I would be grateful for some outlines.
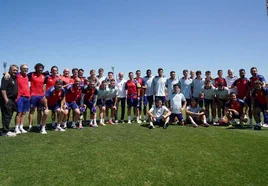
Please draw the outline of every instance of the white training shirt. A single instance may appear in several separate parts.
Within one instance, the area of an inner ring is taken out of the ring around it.
[[[155,93],[154,92],[152,84],[154,77],[155,76],[146,76],[143,78],[145,86],[147,87],[145,91],[145,95],[143,96],[151,96]]]
[[[164,113],[169,111],[167,107],[166,106],[162,106],[159,108],[155,105],[153,105],[151,109],[148,111],[150,112],[155,116],[156,116],[157,119],[162,119],[162,117]]]
[[[202,87],[204,86],[205,79],[201,78],[203,79],[197,79],[195,78],[192,82],[193,93],[193,97],[196,98],[198,98]]]
[[[118,90],[118,98],[125,98],[126,96],[126,91],[125,86],[127,81],[125,79],[119,80],[121,79],[117,79],[116,86]]]
[[[176,78],[172,79],[169,78],[168,80],[167,78],[166,85],[168,93],[168,101],[170,96],[173,92],[173,85],[177,84],[179,82]]]
[[[187,106],[187,110],[194,113],[199,113],[202,109],[202,108],[198,106],[194,108],[190,106]],[[193,118],[197,117],[195,116],[197,115],[192,115]]]
[[[105,76],[101,76],[101,77],[98,75],[97,75],[99,86],[103,80],[106,80],[106,77]]]
[[[106,100],[110,100],[114,98],[118,95],[118,88],[116,87],[112,88],[108,88],[107,91],[107,95]]]
[[[185,79],[184,77],[180,79],[179,84],[181,91],[181,92],[185,97],[186,99],[190,99],[191,97],[191,89],[192,79],[189,78]]]
[[[182,108],[182,101],[186,101],[186,100],[183,94],[181,93],[175,94],[177,93],[174,93],[170,95],[169,99],[170,101],[171,113],[177,114],[181,113],[180,109]]]
[[[234,85],[233,84],[238,78],[239,77],[235,76],[232,78],[228,76],[225,78],[227,85],[227,87]],[[229,89],[229,93],[234,92],[236,95],[237,93],[237,88],[235,87],[231,89]]]
[[[108,93],[107,89],[103,89],[105,90],[98,88],[97,87],[98,93],[98,99],[106,99],[108,95]]]
[[[221,90],[222,89],[217,88],[215,89],[216,95],[217,97],[218,95],[219,99],[225,99],[225,101],[228,97],[229,93],[229,89],[227,87],[223,87],[225,88]]]
[[[165,88],[166,82],[167,80],[165,76],[159,77],[160,76],[155,76],[153,80],[152,86],[153,84],[154,95],[157,96],[165,96]]]
[[[213,100],[215,96],[215,89],[212,85],[211,88],[206,89],[204,85],[201,89],[200,94],[204,93],[204,98],[209,100]]]

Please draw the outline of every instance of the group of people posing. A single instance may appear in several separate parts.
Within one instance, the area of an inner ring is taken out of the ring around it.
[[[24,64],[20,66],[20,73],[17,65],[11,65],[9,71],[4,74],[1,83],[0,106],[1,106],[3,130],[2,135],[7,136],[14,136],[27,132],[24,128],[26,114],[29,110],[29,126],[28,131],[33,131],[33,122],[35,110],[37,113],[37,128],[39,128],[41,134],[47,134],[46,127],[48,117],[51,110],[52,126],[57,131],[65,131],[67,127],[83,129],[83,121],[88,121],[87,109],[90,113],[88,125],[92,127],[105,126],[107,123],[112,125],[125,122],[126,103],[127,105],[127,123],[131,124],[134,118],[136,123],[149,122],[149,128],[152,129],[157,125],[161,125],[166,129],[170,123],[177,123],[183,125],[190,122],[194,127],[202,126],[207,127],[211,124],[216,125],[223,123],[227,123],[234,124],[236,118],[238,124],[249,121],[251,127],[253,125],[252,116],[254,116],[256,127],[267,126],[268,122],[268,89],[265,88],[266,84],[263,76],[259,75],[256,66],[250,69],[251,77],[247,80],[245,69],[239,69],[239,77],[235,76],[232,70],[228,70],[228,75],[224,79],[222,70],[218,70],[218,77],[213,79],[210,71],[206,71],[203,79],[201,71],[193,71],[183,70],[183,77],[178,80],[175,71],[170,71],[170,77],[166,77],[162,68],[157,69],[157,76],[153,76],[150,69],[146,70],[146,75],[142,78],[140,70],[128,73],[128,79],[125,79],[123,73],[118,73],[118,77],[115,78],[113,72],[108,72],[107,77],[104,76],[104,71],[101,67],[96,74],[96,70],[90,70],[90,76],[85,78],[83,69],[73,68],[70,75],[70,69],[64,69],[62,75],[57,74],[59,71],[57,66],[51,67],[50,72],[44,72],[44,65],[39,63],[34,66],[35,72],[28,72],[28,65]],[[16,111],[15,129],[14,133],[10,131],[10,123],[14,111]],[[264,125],[261,124],[261,112],[263,113],[264,119]],[[97,113],[99,113],[99,121],[97,124]],[[184,112],[187,114],[185,119]]]

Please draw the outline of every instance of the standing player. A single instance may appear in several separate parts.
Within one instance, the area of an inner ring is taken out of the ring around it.
[[[191,87],[192,81],[188,76],[188,70],[183,70],[183,76],[179,81],[179,85],[181,93],[183,94],[186,100],[188,106],[190,104],[191,94]]]
[[[224,84],[219,82],[217,85],[218,88],[215,89],[216,101],[215,101],[217,106],[218,112],[217,111],[218,115],[218,121],[217,123],[214,121],[213,125],[214,124],[215,126],[218,122],[219,123],[222,121],[222,118],[225,114],[225,107],[226,103],[228,100],[229,95],[228,91],[229,92],[228,88],[225,87]]]
[[[138,113],[138,105],[140,97],[139,93],[141,93],[138,90],[138,86],[139,86],[137,81],[135,80],[133,76],[133,72],[129,72],[129,79],[126,83],[126,88],[125,88],[127,92],[127,96],[128,114],[128,124],[131,124],[131,108],[135,109],[134,110],[134,114],[136,117],[137,123],[139,124],[142,122],[139,120]]]
[[[101,84],[98,89],[97,101],[97,105],[100,111],[100,125],[102,126],[106,126],[106,124],[104,122],[104,116],[106,108],[106,105],[105,104],[108,93],[107,88],[107,84],[106,80],[103,80],[101,83]]]
[[[261,81],[257,80],[254,84],[255,84],[254,89],[252,93],[252,102],[254,118],[255,119],[257,128],[254,129],[257,129],[262,126],[261,121],[260,114],[262,111],[264,118],[264,127],[268,127],[268,89],[263,87],[263,83]]]
[[[101,81],[100,83],[97,77],[96,78],[96,73],[94,69],[91,69],[90,71],[90,75],[87,79],[90,81],[93,81],[94,82],[96,87],[98,87],[101,83]]]
[[[218,88],[218,84],[221,84],[225,87],[227,87],[227,84],[225,78],[223,78],[223,71],[222,70],[218,70],[218,76],[219,77],[215,78],[214,83],[214,87],[217,88]]]
[[[164,69],[160,68],[158,70],[158,76],[155,76],[152,83],[153,89],[154,90],[155,100],[160,99],[161,99],[163,104],[165,104],[166,101],[165,88],[166,83],[167,79],[163,74],[163,70]]]
[[[116,120],[115,122],[119,121],[118,120],[118,114],[119,102],[121,106],[121,113],[120,122],[123,123],[124,123],[125,113],[126,96],[126,82],[128,82],[124,79],[124,75],[121,71],[118,75],[119,78],[117,79],[116,86],[118,90],[118,95],[116,114],[115,113]]]
[[[107,87],[110,83],[110,80],[114,79],[114,75],[113,72],[108,72],[106,80],[107,84]]]
[[[262,84],[262,87],[265,87],[266,85],[265,79],[264,76],[263,76],[259,74],[258,75],[258,71],[256,67],[252,67],[250,70],[252,77],[250,77],[250,90],[252,91],[255,85],[255,83],[254,85],[255,81],[259,80]]]
[[[40,63],[37,63],[35,66],[35,72],[28,73],[28,78],[30,82],[30,94],[31,96],[30,101],[30,105],[29,124],[29,131],[32,131],[33,116],[35,112],[36,107],[37,109],[37,128],[41,127],[40,126],[41,120],[43,121],[45,119],[42,119],[42,109],[43,105],[42,103],[44,96],[44,83],[45,77],[42,73],[44,68],[44,65]],[[47,117],[45,111],[44,113],[44,117]]]
[[[172,90],[174,90],[173,87],[173,86],[178,83],[180,82],[176,79],[176,75],[175,71],[171,71],[170,73],[170,77],[168,80],[167,78],[166,85],[168,92],[168,97],[167,102],[168,100],[168,104],[170,107],[170,102],[169,98],[174,91]]]
[[[109,120],[109,124],[116,124],[114,123],[115,117],[114,119],[116,109],[117,109],[118,90],[116,86],[114,85],[116,84],[115,79],[111,79],[110,82],[109,86],[108,86],[109,88],[107,90],[107,95],[105,104],[106,106],[106,110],[111,109],[111,116]]]
[[[76,128],[76,125],[79,119],[80,115],[80,110],[78,105],[77,104],[77,100],[79,97],[82,91],[81,86],[81,82],[80,78],[76,77],[75,80],[74,84],[69,85],[66,87],[65,94],[65,98],[67,109],[69,109],[73,110],[73,120],[71,126],[72,128]]]
[[[64,69],[63,73],[64,74],[59,77],[62,81],[63,80],[64,87],[66,87],[71,84],[72,81],[70,77],[70,72],[68,68]]]
[[[234,73],[232,69],[229,69],[228,71],[228,75],[225,79],[227,84],[227,88],[229,89],[229,93],[234,92],[236,94],[237,94],[237,90],[236,88],[232,88],[233,83],[239,78],[236,76],[234,76]]]
[[[215,106],[214,102],[215,98],[215,89],[212,85],[210,80],[206,80],[205,83],[205,84],[201,89],[199,96],[199,100],[201,98],[202,94],[204,95],[205,111],[207,120],[209,121],[210,119],[209,120],[210,113],[210,109],[212,112],[212,121],[210,122],[214,123],[216,114],[215,109],[216,109]]]
[[[80,105],[81,109],[85,104],[90,111],[90,122],[89,126],[94,127],[98,127],[96,120],[96,108],[98,93],[97,89],[95,87],[95,82],[94,82],[91,80],[88,85],[85,85],[82,89],[81,101]]]
[[[148,112],[147,111],[150,122],[149,128],[152,129],[156,128],[155,127],[154,125],[163,125],[163,128],[166,129],[168,127],[169,117],[171,113],[167,107],[163,105],[162,101],[163,100],[159,99],[157,100],[156,101],[156,105],[154,105]]]
[[[65,92],[63,88],[63,81],[59,79],[57,81],[56,79],[55,85],[47,90],[44,98],[45,106],[46,107],[50,110],[57,114],[57,125],[55,131],[59,131],[64,132],[65,130],[61,128],[61,124],[63,119],[63,117],[67,115],[67,109],[66,111],[64,107],[65,105],[64,101]],[[42,134],[46,134],[45,128],[42,133]]]
[[[99,86],[102,82],[102,81],[106,79],[106,77],[104,75],[104,69],[103,68],[99,68],[98,71],[98,76],[97,74],[98,82]]]
[[[78,77],[80,78],[82,86],[83,85],[85,85],[85,80],[86,78],[84,76],[84,70],[82,68],[78,70]]]
[[[170,121],[173,122],[174,122],[176,117],[180,125],[184,125],[184,121],[182,112],[185,110],[187,103],[185,98],[183,94],[181,93],[180,92],[180,88],[178,84],[174,84],[173,87],[174,92],[171,94],[169,98],[170,102],[170,108],[171,112]]]
[[[146,72],[146,76],[144,76],[143,81],[144,79],[144,84],[146,88],[144,91],[143,104],[143,113],[145,117],[144,120],[145,123],[147,120],[146,116],[147,112],[147,105],[149,105],[149,109],[152,108],[154,98],[153,100],[153,93],[154,95],[152,84],[154,77],[153,75],[152,77],[151,70],[149,69],[148,68]]]
[[[195,79],[195,73],[192,69],[190,72],[190,79],[193,80]]]
[[[23,129],[23,125],[25,120],[26,112],[28,112],[30,107],[30,101],[29,96],[30,98],[30,93],[28,83],[28,78],[27,74],[28,70],[28,65],[24,64],[20,66],[20,70],[21,72],[16,76],[18,87],[18,96],[16,102],[17,108],[16,123],[15,128],[15,132],[16,134],[27,133],[27,131]]]
[[[139,109],[137,116],[139,120],[141,120],[142,108],[143,98],[144,94],[145,86],[143,78],[141,78],[141,71],[139,70],[137,70],[136,73],[135,81],[138,82],[139,85],[138,88],[139,93],[140,97],[138,105],[138,111]],[[143,119],[146,120],[146,118]],[[144,117],[146,116],[145,114]]]
[[[199,92],[200,94],[201,89],[204,85],[205,80],[201,77],[202,74],[200,70],[199,70],[197,71],[196,72],[196,77],[192,82],[191,89],[192,87],[192,93],[193,97],[201,108],[203,107],[203,100],[203,96],[201,96],[202,99],[199,99]],[[198,101],[199,100],[199,103]]]

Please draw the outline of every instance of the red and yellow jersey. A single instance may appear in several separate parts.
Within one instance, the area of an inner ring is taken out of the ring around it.
[[[234,85],[237,89],[237,96],[239,99],[243,99],[245,97],[249,96],[249,89],[250,83],[248,79],[246,78],[240,78],[236,80],[233,84],[233,87]]]
[[[55,86],[54,86],[50,88],[46,91],[45,98],[46,96],[48,106],[53,106],[57,103],[63,100],[64,96],[65,96],[65,92],[63,88],[62,88],[58,90],[55,89]]]

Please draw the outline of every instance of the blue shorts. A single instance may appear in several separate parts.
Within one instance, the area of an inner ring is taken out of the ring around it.
[[[127,103],[128,107],[137,107],[138,105],[138,99],[136,98],[127,98]]]
[[[17,107],[17,112],[20,113],[29,111],[30,105],[30,99],[27,97],[22,96],[16,101]]]
[[[183,122],[184,121],[182,113],[177,114],[173,113],[171,113],[170,117],[170,121],[173,122],[175,121],[175,117],[177,117],[179,121],[179,122]]]
[[[52,106],[48,105],[48,109],[52,111],[55,111],[61,107],[57,104],[56,104]]]
[[[68,109],[72,109],[73,110],[79,108],[76,102],[66,102],[67,108]]]
[[[102,99],[97,99],[97,106],[104,107],[106,106],[104,100]]]
[[[153,103],[153,95],[149,96],[144,96],[143,101],[144,106],[145,106],[149,103]]]
[[[93,103],[90,101],[85,101],[84,103],[87,107],[87,108],[91,110],[93,107]]]
[[[42,100],[44,96],[32,96],[30,99],[30,108],[32,109],[39,108],[43,108],[44,107],[41,101],[42,101]]]
[[[155,125],[164,125],[166,123],[161,119],[156,119],[156,121],[152,123]]]
[[[162,102],[162,104],[165,104],[166,100],[166,97],[164,96],[155,96],[155,103],[156,101],[156,100],[160,99]]]
[[[110,108],[114,106],[114,101],[116,100],[112,99],[110,100],[106,100],[105,104],[107,108],[108,107]]]

